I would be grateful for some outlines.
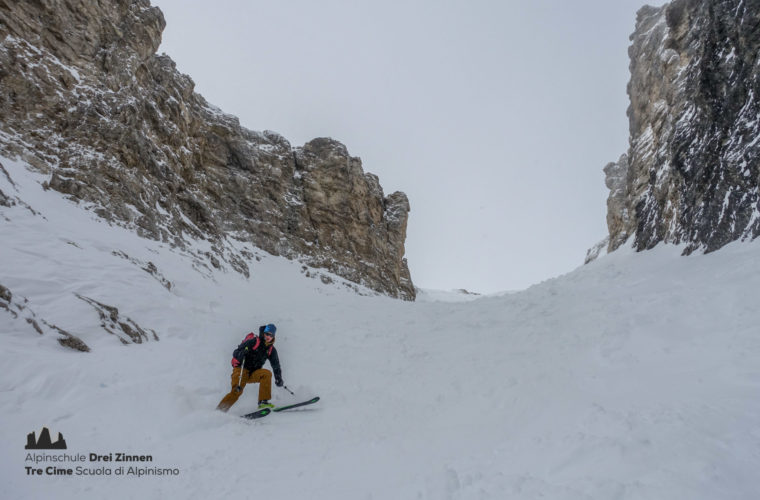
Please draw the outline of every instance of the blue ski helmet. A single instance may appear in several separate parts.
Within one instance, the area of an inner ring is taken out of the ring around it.
[[[260,328],[260,332],[263,333],[268,333],[272,335],[273,336],[275,336],[277,328],[274,324],[268,324]]]

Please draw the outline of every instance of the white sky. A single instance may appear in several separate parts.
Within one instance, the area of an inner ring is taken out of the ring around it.
[[[217,2],[178,0],[151,0],[164,11],[167,24],[159,52],[166,52],[196,83],[196,91],[253,130],[275,130],[297,147],[316,137],[330,137],[345,143],[351,155],[362,158],[364,170],[378,175],[386,195],[399,189],[409,196],[411,207],[405,253],[417,287],[491,292],[521,288],[579,267],[588,248],[606,236],[606,190],[602,168],[628,150],[627,83],[629,78],[627,49],[641,0],[518,1],[454,0],[384,1],[346,0],[225,0]]]

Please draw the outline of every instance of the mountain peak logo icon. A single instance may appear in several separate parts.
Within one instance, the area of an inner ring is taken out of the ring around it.
[[[43,427],[38,438],[35,439],[35,432],[29,433],[27,436],[27,444],[24,449],[34,449],[38,450],[49,449],[67,449],[66,441],[65,440],[60,432],[58,433],[58,437],[56,441],[52,443],[50,432],[47,427]]]

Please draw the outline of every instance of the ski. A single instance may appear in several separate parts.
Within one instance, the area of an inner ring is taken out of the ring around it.
[[[277,412],[288,410],[295,408],[317,403],[320,399],[319,395],[309,400],[293,404],[283,406],[279,406],[272,409],[272,411]]]
[[[301,402],[288,405],[271,408],[264,408],[253,412],[248,414],[242,415],[243,418],[250,419],[257,419],[262,418],[268,415],[272,412],[278,412],[292,409],[316,403],[321,399],[317,396],[309,400]]]
[[[258,410],[248,414],[242,415],[243,418],[250,419],[255,419],[262,418],[270,414],[272,410],[269,408],[264,408],[259,410]]]

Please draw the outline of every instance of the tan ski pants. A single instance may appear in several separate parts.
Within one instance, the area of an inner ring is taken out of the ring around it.
[[[271,394],[272,372],[266,369],[259,369],[251,373],[244,368],[241,379],[241,367],[233,368],[231,379],[231,390],[220,402],[216,409],[226,412],[238,399],[242,393],[246,384],[251,383],[259,383],[259,391],[258,400],[261,401],[271,399]]]

